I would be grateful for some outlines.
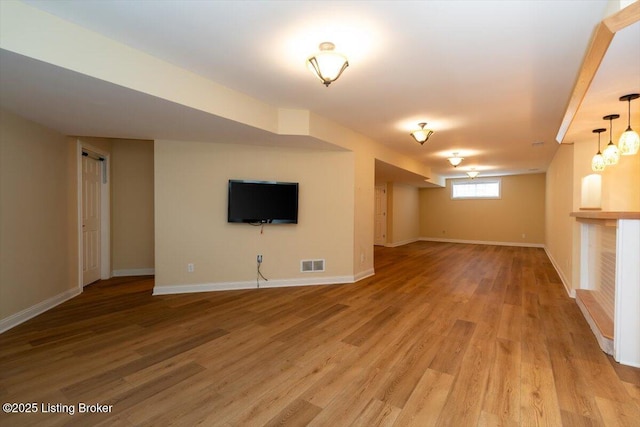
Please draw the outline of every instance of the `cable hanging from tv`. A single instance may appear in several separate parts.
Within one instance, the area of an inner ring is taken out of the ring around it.
[[[260,269],[262,262],[262,256],[260,255],[257,260],[257,276],[256,278],[257,288],[260,288],[260,279],[261,277],[264,281],[268,281],[268,279],[261,273]]]

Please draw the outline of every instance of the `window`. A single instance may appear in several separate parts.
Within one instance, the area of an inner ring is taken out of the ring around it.
[[[492,178],[490,179],[481,179],[457,181],[452,181],[451,188],[451,199],[501,199],[501,182],[500,178]]]

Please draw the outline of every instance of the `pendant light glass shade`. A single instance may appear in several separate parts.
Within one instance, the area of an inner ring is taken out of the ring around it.
[[[449,157],[448,160],[452,166],[457,167],[464,159],[465,158],[459,157],[457,152],[454,152],[452,157]]]
[[[607,130],[604,128],[600,128],[592,131],[594,133],[598,133],[598,150],[597,154],[593,158],[591,167],[594,172],[601,172],[605,169],[606,165],[605,160],[600,150],[600,133],[601,133]]]
[[[473,169],[471,170],[466,172],[468,176],[472,179],[476,178],[479,174],[479,172]]]
[[[609,135],[610,133],[610,140],[608,144],[605,148],[602,154],[606,165],[609,166],[617,164],[620,158],[620,152],[617,146],[613,144],[612,139],[612,120],[616,119],[620,117],[618,114],[613,114],[602,117],[605,120],[609,120],[610,124]]]
[[[410,133],[410,134],[416,141],[417,142],[421,144],[421,145],[425,143],[434,132],[433,131],[429,129],[425,129],[425,126],[428,124],[423,122],[424,123],[420,123],[417,125],[421,128],[417,130]]]
[[[605,168],[606,166],[604,158],[600,152],[599,152],[593,157],[592,162],[592,170],[595,172],[602,172]]]
[[[628,101],[628,126],[626,130],[620,137],[618,142],[618,146],[621,155],[632,155],[637,154],[640,149],[640,135],[631,128],[630,123],[631,114],[630,113],[630,104],[631,100],[639,98],[640,94],[629,94],[619,98],[620,101]]]
[[[618,145],[621,155],[632,155],[637,154],[640,149],[640,136],[634,130],[629,127],[621,136],[619,140]]]
[[[593,157],[592,162],[592,170],[595,172],[601,172],[605,170],[606,164],[604,158],[600,152],[600,151]]]
[[[620,152],[617,146],[610,142],[606,147],[602,154],[605,160],[605,162],[608,166],[617,164],[620,158]]]
[[[347,58],[343,55],[334,51],[335,45],[330,42],[322,42],[319,47],[319,52],[307,59],[308,68],[322,81],[324,85],[328,87],[333,81],[337,80],[349,64]]]

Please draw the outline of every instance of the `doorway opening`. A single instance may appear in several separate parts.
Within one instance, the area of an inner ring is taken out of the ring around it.
[[[78,139],[77,144],[78,198],[78,259],[79,287],[81,291],[85,286],[98,280],[110,278],[110,195],[109,154]]]

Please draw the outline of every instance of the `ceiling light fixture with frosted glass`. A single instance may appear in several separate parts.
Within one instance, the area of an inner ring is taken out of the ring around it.
[[[472,179],[476,178],[479,174],[479,172],[474,169],[476,168],[472,168],[471,170],[466,172],[468,176]]]
[[[429,129],[424,129],[427,124],[426,122],[418,123],[419,129],[412,132],[410,134],[415,140],[417,142],[423,145],[429,138],[434,132],[433,130]]]
[[[347,58],[343,55],[335,51],[335,45],[330,42],[324,42],[319,45],[319,51],[315,54],[307,59],[308,68],[319,78],[326,87],[339,78],[344,71],[349,65]]]
[[[449,157],[448,160],[452,166],[456,167],[461,164],[461,162],[465,159],[462,157],[460,157],[458,152],[454,152],[452,157]]]

